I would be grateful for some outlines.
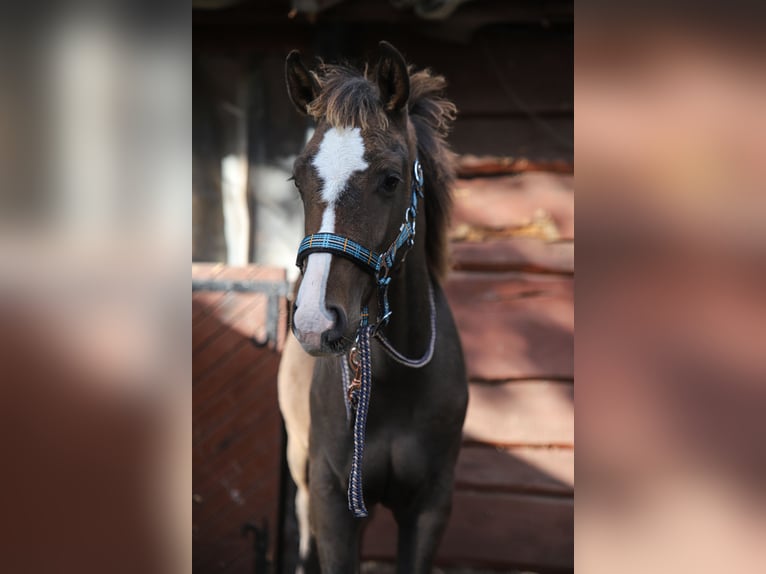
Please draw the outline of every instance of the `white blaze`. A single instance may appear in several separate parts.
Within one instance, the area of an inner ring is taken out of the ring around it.
[[[364,142],[359,128],[331,128],[325,134],[312,163],[322,181],[321,199],[326,204],[319,233],[335,233],[335,204],[346,187],[351,176],[356,172],[365,170],[369,165],[364,160]],[[305,272],[296,301],[297,309],[294,319],[297,336],[304,347],[318,349],[321,343],[321,334],[334,326],[334,318],[326,308],[325,299],[327,283],[332,255],[328,253],[315,253],[308,256]]]

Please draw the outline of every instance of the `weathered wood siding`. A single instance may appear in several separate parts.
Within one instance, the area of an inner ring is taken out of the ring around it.
[[[538,173],[515,176],[458,180],[453,226],[454,264],[460,270],[452,272],[445,287],[462,337],[470,381],[470,400],[464,431],[464,442],[457,468],[457,482],[452,517],[436,561],[442,566],[490,568],[502,571],[521,569],[544,572],[564,572],[573,569],[574,410],[573,395],[574,310],[573,305],[573,177]],[[391,561],[395,553],[395,528],[389,512],[380,510],[365,536],[365,557],[378,561]]]
[[[280,522],[279,509],[281,490],[282,432],[277,400],[276,376],[280,354],[272,348],[258,348],[253,343],[253,337],[260,341],[265,335],[267,297],[261,294],[201,291],[192,296],[193,407],[193,565],[195,573],[215,572],[252,573],[254,557],[252,538],[243,535],[241,528],[249,522],[260,528],[267,527],[269,537],[267,558],[274,562]],[[228,267],[218,264],[193,264],[192,279],[284,281],[284,269],[258,267]],[[280,332],[284,333],[286,321],[283,313]]]

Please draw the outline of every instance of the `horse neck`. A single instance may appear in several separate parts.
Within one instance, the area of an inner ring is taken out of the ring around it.
[[[429,293],[430,275],[427,267],[425,245],[425,215],[421,212],[418,217],[416,242],[405,261],[392,280],[389,290],[389,298],[392,314],[389,324],[383,331],[386,337],[398,351],[409,357],[420,357],[424,352],[430,339],[430,300]]]

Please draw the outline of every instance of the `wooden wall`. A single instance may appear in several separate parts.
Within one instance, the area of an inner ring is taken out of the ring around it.
[[[470,383],[470,400],[464,432],[464,442],[458,463],[453,515],[438,556],[439,565],[490,568],[500,571],[523,569],[542,572],[570,572],[573,566],[574,415],[573,398],[573,273],[574,269],[573,182],[572,175],[531,173],[458,180],[452,231],[454,270],[445,285],[466,352]],[[395,553],[394,524],[388,512],[379,512],[366,536],[364,549],[367,559],[389,561]]]
[[[249,522],[268,534],[265,557],[274,564],[281,522],[280,510],[282,459],[282,427],[277,401],[276,377],[280,355],[274,348],[254,346],[252,337],[261,342],[265,337],[267,297],[262,294],[199,291],[194,293],[192,301],[193,407],[193,565],[195,573],[217,572],[252,573],[255,556],[253,549],[254,533],[243,533],[242,527]],[[192,279],[284,282],[284,270],[260,267],[229,267],[219,264],[193,264]],[[280,333],[285,331],[286,316],[282,313]]]

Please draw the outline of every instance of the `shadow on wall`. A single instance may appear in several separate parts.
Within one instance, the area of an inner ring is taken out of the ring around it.
[[[547,276],[514,272],[482,273],[452,272],[445,288],[458,327],[467,361],[469,379],[475,381],[498,382],[523,379],[572,380],[574,359],[573,279],[567,277]]]

